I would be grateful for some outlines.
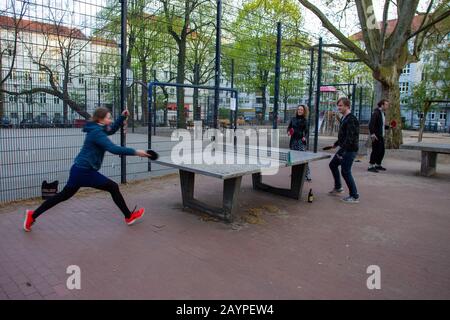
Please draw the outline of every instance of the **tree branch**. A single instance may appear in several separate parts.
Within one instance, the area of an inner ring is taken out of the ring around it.
[[[374,65],[367,54],[360,48],[335,27],[321,11],[309,1],[305,0],[298,0],[302,5],[314,13],[322,22],[325,27],[344,45],[351,51],[360,59],[370,67],[370,68],[375,69]]]

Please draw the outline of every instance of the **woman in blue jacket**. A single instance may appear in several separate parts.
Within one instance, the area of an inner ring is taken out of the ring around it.
[[[31,227],[39,216],[59,203],[69,199],[82,187],[89,187],[109,192],[115,203],[120,209],[125,217],[125,222],[129,225],[131,225],[143,216],[145,209],[141,208],[136,211],[130,212],[120,191],[118,184],[98,172],[103,161],[105,150],[113,154],[145,157],[149,157],[146,151],[117,146],[107,136],[114,134],[122,126],[128,115],[128,110],[125,110],[119,118],[113,123],[109,109],[101,107],[95,110],[91,121],[88,122],[82,130],[87,133],[82,149],[75,160],[70,172],[69,180],[63,190],[59,193],[45,201],[40,207],[35,210],[26,210],[26,214],[24,224],[24,230],[30,233]]]

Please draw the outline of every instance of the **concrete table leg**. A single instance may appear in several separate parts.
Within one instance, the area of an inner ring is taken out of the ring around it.
[[[242,177],[237,177],[224,180],[223,195],[223,202],[222,207],[215,207],[202,202],[194,198],[195,173],[179,170],[183,204],[183,207],[193,209],[217,217],[226,221],[227,222],[232,222],[237,209],[238,209],[238,197],[240,189]]]
[[[262,176],[259,172],[252,175],[253,189],[260,190],[283,196],[291,198],[298,200],[301,199],[301,195],[305,176],[306,172],[306,164],[302,164],[298,165],[292,166],[291,177],[291,185],[289,189],[275,187],[262,183]]]
[[[426,176],[428,177],[434,175],[436,172],[437,157],[437,153],[435,152],[422,151],[421,168],[421,174],[422,176]]]
[[[194,173],[182,170],[179,170],[180,179],[182,195],[183,207],[187,207],[190,201],[194,200],[194,191],[195,175]]]
[[[228,222],[232,222],[238,207],[238,197],[240,189],[242,177],[237,177],[230,179],[224,180],[223,201],[223,209],[224,219]]]

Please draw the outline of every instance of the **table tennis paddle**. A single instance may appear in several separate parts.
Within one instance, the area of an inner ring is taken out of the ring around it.
[[[324,150],[324,151],[333,149],[333,146],[326,146],[321,149]]]
[[[396,120],[392,120],[390,124],[391,128],[395,129],[397,127],[397,123]]]
[[[153,160],[157,160],[159,158],[159,154],[153,150],[149,149],[146,151],[149,156],[150,159]]]

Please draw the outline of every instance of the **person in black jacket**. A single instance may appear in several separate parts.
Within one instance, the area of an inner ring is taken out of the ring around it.
[[[308,124],[307,118],[308,116],[308,108],[304,105],[299,105],[297,109],[296,115],[290,121],[287,130],[289,136],[290,134],[290,141],[289,146],[291,150],[302,151],[306,151],[307,149]],[[311,181],[311,176],[309,167],[307,164],[306,169],[306,177],[307,181]]]
[[[389,107],[389,100],[383,99],[378,102],[378,108],[375,109],[371,117],[369,124],[369,130],[371,135],[372,145],[372,151],[370,157],[370,163],[368,171],[373,172],[379,172],[379,170],[385,171],[386,170],[381,164],[385,154],[385,144],[384,139],[385,135],[385,131],[390,127],[385,125],[385,112]]]
[[[357,189],[351,170],[355,158],[357,154],[359,142],[359,123],[357,118],[350,112],[350,100],[347,98],[342,98],[337,101],[338,110],[342,115],[338,136],[338,140],[333,145],[334,148],[339,147],[339,148],[329,165],[331,171],[333,175],[335,185],[333,190],[328,193],[331,195],[337,195],[343,193],[343,191],[338,167],[341,166],[341,173],[346,183],[349,190],[349,196],[342,199],[346,203],[359,203],[359,195]]]

